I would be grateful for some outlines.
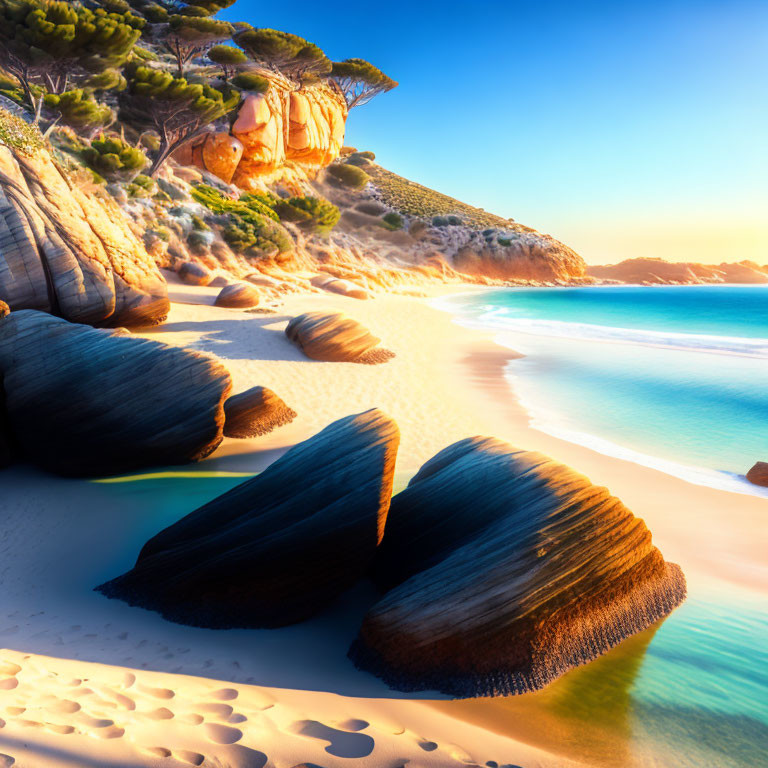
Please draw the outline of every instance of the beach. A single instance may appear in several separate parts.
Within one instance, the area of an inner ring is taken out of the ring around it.
[[[235,393],[259,384],[274,390],[298,415],[294,422],[262,438],[225,441],[211,457],[198,464],[94,482],[55,478],[24,466],[3,471],[1,504],[8,523],[0,545],[0,648],[0,745],[0,766],[146,766],[184,764],[219,766],[291,766],[308,762],[333,768],[363,757],[370,766],[487,764],[541,766],[649,764],[633,753],[620,723],[613,730],[608,751],[574,743],[573,732],[536,698],[518,697],[511,717],[494,701],[455,702],[394,692],[372,676],[356,671],[345,654],[371,596],[364,586],[345,596],[329,613],[299,625],[272,631],[211,631],[170,624],[155,614],[104,598],[91,589],[130,567],[144,541],[170,522],[267,466],[290,447],[339,418],[377,406],[394,418],[401,431],[396,490],[431,456],[454,441],[473,435],[490,435],[550,455],[610,489],[647,524],[665,558],[682,566],[692,595],[737,593],[746,601],[764,601],[768,587],[766,500],[704,487],[552,437],[531,427],[504,374],[515,353],[494,343],[494,333],[460,326],[449,313],[430,305],[435,297],[479,288],[459,285],[419,288],[420,296],[389,294],[363,301],[326,293],[288,295],[274,310],[240,311],[212,306],[219,289],[170,284],[171,313],[165,324],[137,332],[144,337],[217,355],[232,373]],[[291,316],[313,310],[344,311],[369,328],[396,357],[383,365],[309,361],[282,333]],[[589,671],[607,663],[633,666],[654,634],[653,627],[596,662],[567,675],[589,686]]]

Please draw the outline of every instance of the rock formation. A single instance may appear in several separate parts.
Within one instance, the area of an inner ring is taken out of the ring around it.
[[[685,597],[685,580],[678,566],[664,561],[645,525],[604,488],[593,486],[588,479],[540,454],[518,450],[500,440],[473,437],[449,446],[426,463],[404,491],[393,498],[382,545],[377,555],[376,580],[390,591],[368,612],[350,654],[358,666],[371,671],[399,690],[436,689],[455,696],[505,695],[539,689],[574,666],[585,663],[671,612]]]
[[[361,286],[353,282],[336,278],[328,275],[318,275],[309,280],[312,286],[334,293],[352,298],[361,299],[366,299],[370,298],[370,294]]]
[[[102,325],[138,326],[162,322],[169,309],[166,284],[153,260],[129,228],[126,218],[112,200],[87,194],[62,171],[43,146],[30,155],[0,145],[0,298],[14,309],[35,309],[61,316],[74,322]]]
[[[230,374],[217,360],[200,353],[135,337],[123,329],[99,330],[76,324],[36,311],[21,309],[0,320],[0,378],[3,382],[9,428],[24,457],[48,470],[62,474],[88,476],[119,473],[141,467],[178,464],[202,459],[215,449],[221,440],[224,417],[223,404],[231,388]]]
[[[293,421],[297,414],[278,396],[270,389],[260,386],[256,386],[244,392],[229,398],[224,405],[225,417],[224,436],[245,439],[267,434],[277,428]]]
[[[390,500],[399,433],[394,422],[377,409],[337,421],[308,440],[297,445],[261,473],[195,511],[146,542],[133,570],[98,588],[103,594],[157,611],[172,621],[206,627],[273,627],[293,623],[315,614],[364,575],[382,535]]]
[[[249,93],[245,98],[230,133],[209,133],[175,153],[175,159],[182,164],[194,164],[212,173],[228,183],[232,182],[244,190],[259,189],[261,181],[274,181],[280,178],[287,167],[299,167],[311,173],[328,165],[339,156],[344,137],[347,109],[345,100],[335,87],[327,83],[307,85],[297,89],[275,72],[266,76],[270,83],[266,94]]]
[[[0,320],[6,316],[10,313],[10,308],[6,302],[0,300]]]
[[[393,352],[376,347],[381,341],[358,322],[340,313],[309,312],[292,318],[285,330],[286,335],[309,357],[316,360],[332,362],[350,362],[370,364],[383,363],[395,356]]]
[[[245,283],[232,283],[223,287],[215,300],[215,305],[220,307],[231,308],[250,308],[259,305],[260,296],[259,291],[252,286]]]
[[[768,487],[768,463],[759,461],[746,473],[746,479],[753,484],[760,486]]]
[[[633,258],[612,265],[588,266],[588,274],[596,278],[615,280],[625,283],[640,284],[686,284],[719,283],[752,284],[768,283],[768,267],[762,267],[749,261],[716,265],[687,262],[669,262],[659,258]]]
[[[214,280],[214,273],[203,265],[196,262],[188,261],[182,263],[177,270],[177,274],[182,281],[190,285],[207,286]]]

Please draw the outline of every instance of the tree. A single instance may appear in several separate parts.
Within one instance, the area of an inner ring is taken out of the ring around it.
[[[184,77],[184,66],[195,56],[205,51],[216,43],[227,39],[232,36],[234,29],[228,22],[206,17],[175,15],[170,17],[169,23],[162,42],[165,48],[174,56],[177,66],[177,77]]]
[[[332,66],[330,61],[318,46],[296,35],[272,29],[241,28],[233,36],[234,42],[239,46],[258,64],[264,67],[279,71],[288,76],[300,81],[307,76],[320,77],[330,74]]]
[[[331,79],[338,85],[344,96],[349,109],[366,103],[379,94],[395,88],[398,84],[373,65],[363,59],[353,58],[340,62],[332,63]]]
[[[207,53],[208,58],[222,68],[222,76],[225,83],[229,81],[236,73],[241,66],[248,60],[246,54],[240,49],[232,46],[222,45],[216,45],[210,49]]]
[[[0,0],[0,62],[19,82],[29,105],[39,118],[43,94],[38,91],[40,87],[50,94],[61,94],[88,77],[122,65],[129,55],[145,23],[144,19],[131,13],[110,13],[102,8],[92,10],[78,3],[61,2],[57,0]]]
[[[158,134],[160,141],[149,175],[154,177],[170,154],[187,142],[204,132],[209,124],[229,113],[239,104],[240,96],[236,90],[221,91],[206,84],[196,83],[192,84],[167,72],[145,66],[129,65],[125,71],[128,87],[119,95],[120,117],[139,131],[154,131]]]
[[[43,99],[45,106],[56,115],[56,122],[69,126],[80,133],[89,133],[109,125],[114,121],[114,115],[112,110],[109,106],[100,103],[93,98],[92,92],[86,89],[73,89],[60,94],[50,93],[45,95]]]
[[[232,78],[231,85],[242,91],[247,91],[255,93],[264,94],[268,91],[270,85],[268,80],[256,72],[252,71],[240,72]]]

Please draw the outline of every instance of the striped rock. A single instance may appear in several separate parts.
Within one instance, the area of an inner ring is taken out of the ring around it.
[[[514,694],[539,689],[572,668],[589,661],[670,613],[686,596],[685,580],[679,566],[665,562],[644,523],[604,488],[592,485],[586,477],[540,454],[518,450],[497,439],[471,438],[448,447],[425,464],[403,492],[393,498],[382,545],[377,555],[376,581],[389,591],[367,614],[350,655],[357,665],[376,674],[401,691],[436,689],[457,697]]]
[[[218,295],[215,300],[215,305],[220,307],[231,308],[250,308],[258,305],[260,298],[259,291],[254,287],[246,283],[232,283],[224,286]]]
[[[86,194],[63,173],[44,148],[28,156],[0,145],[0,298],[13,309],[35,309],[55,314],[71,321],[99,325],[137,326],[158,323],[166,318],[169,308],[166,284],[153,260],[130,229],[126,218],[113,200]]]
[[[293,447],[266,470],[195,511],[147,541],[132,570],[97,589],[105,594],[160,613],[172,621],[203,627],[275,627],[299,621],[320,611],[363,576],[381,539],[391,495],[399,431],[391,419],[376,409],[335,422],[310,439]]]
[[[185,283],[192,285],[207,286],[214,280],[214,273],[209,269],[203,265],[196,262],[183,262],[179,267],[177,271],[178,277]]]
[[[221,441],[224,418],[223,404],[231,389],[230,374],[218,361],[201,353],[135,337],[124,329],[106,330],[71,323],[41,312],[21,309],[0,320],[0,374],[4,387],[9,429],[24,458],[59,474],[89,476],[117,473],[150,466],[178,464],[202,459],[215,449]]]
[[[284,401],[271,390],[265,387],[257,386],[237,395],[231,397],[224,403],[225,417],[224,436],[238,438],[250,438],[266,434],[281,426],[288,424],[296,417],[297,413],[287,406]]]
[[[339,313],[309,312],[291,319],[284,331],[289,339],[299,346],[307,357],[321,361],[366,363],[373,364],[385,362],[395,356],[390,350],[376,348],[380,340],[359,323],[343,314]]]

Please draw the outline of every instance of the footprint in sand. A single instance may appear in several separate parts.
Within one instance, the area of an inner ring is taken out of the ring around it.
[[[21,666],[9,661],[0,660],[0,674],[5,676],[12,677],[16,675],[22,670]]]
[[[9,678],[0,679],[0,690],[10,690],[14,689],[19,685],[18,680],[14,677],[7,677]]]
[[[220,701],[229,701],[237,699],[239,694],[237,690],[230,688],[224,688],[213,692],[210,695],[211,697]]]
[[[230,717],[228,718],[227,722],[231,724],[237,724],[242,723],[247,721],[249,719],[244,715],[239,713],[235,713]]]
[[[178,717],[178,721],[191,725],[198,725],[204,722],[204,717],[196,713],[186,713]]]
[[[0,753],[0,768],[9,768],[15,764],[15,759],[9,755]]]
[[[434,751],[438,748],[438,744],[432,741],[422,740],[418,742],[418,746],[425,751],[430,752]]]
[[[341,730],[356,732],[364,730],[370,726],[370,723],[364,720],[355,718],[351,718],[337,724]]]
[[[74,701],[66,699],[60,699],[45,707],[46,710],[55,714],[71,714],[80,711],[81,705]]]
[[[204,755],[192,751],[184,750],[177,750],[172,752],[172,756],[176,759],[182,762],[197,766],[201,766],[205,759]]]
[[[147,712],[141,714],[150,719],[155,720],[169,720],[174,718],[174,713],[166,708],[162,707],[151,711]]]
[[[232,706],[226,704],[212,703],[202,703],[197,708],[202,715],[223,720],[227,720],[232,716],[234,711]]]
[[[169,689],[156,687],[145,686],[140,684],[138,687],[141,692],[145,694],[159,699],[168,700],[174,698],[175,692]]]
[[[204,728],[205,734],[209,740],[217,744],[233,744],[239,741],[243,736],[242,731],[236,728],[216,723],[205,723]]]
[[[162,747],[143,747],[142,750],[147,753],[155,757],[163,758],[167,758],[172,756],[172,750]]]
[[[369,756],[375,747],[375,742],[373,738],[365,734],[347,732],[330,727],[317,721],[309,720],[304,720],[293,723],[290,729],[293,733],[307,737],[330,742],[325,748],[326,752],[334,756],[348,758],[361,758]]]

